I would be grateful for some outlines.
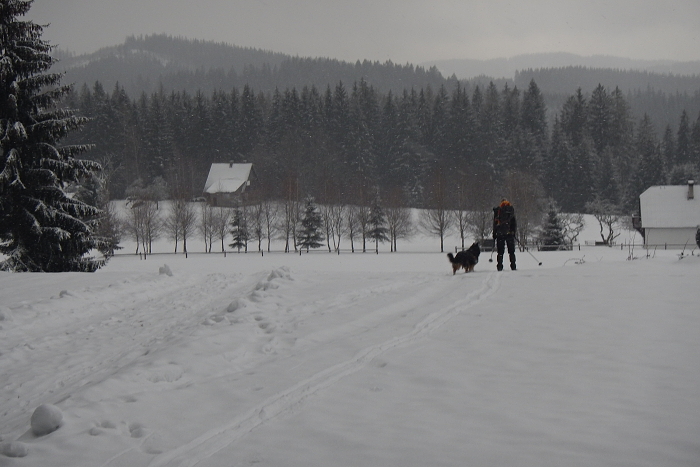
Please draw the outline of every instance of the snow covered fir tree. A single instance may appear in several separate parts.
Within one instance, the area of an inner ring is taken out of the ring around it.
[[[239,252],[243,249],[247,253],[247,248],[250,237],[246,213],[244,208],[236,208],[233,214],[230,225],[231,228],[230,233],[233,241],[229,246]]]
[[[299,249],[306,249],[308,253],[310,248],[318,248],[322,246],[321,242],[325,239],[321,234],[321,230],[323,221],[313,198],[308,197],[305,202],[305,207],[300,228],[297,235],[298,245]]]
[[[32,1],[18,0],[2,0],[0,7],[0,251],[6,257],[0,263],[0,269],[9,271],[32,272],[94,271],[104,264],[104,260],[87,256],[93,249],[107,249],[94,233],[99,223],[100,210],[66,194],[65,189],[71,184],[76,184],[100,169],[99,164],[76,159],[76,155],[88,149],[85,145],[58,146],[58,142],[71,131],[80,127],[86,120],[56,105],[70,88],[59,84],[63,75],[47,72],[55,60],[49,55],[53,47],[42,39],[43,28],[32,22],[18,19],[29,11]]]
[[[375,241],[375,252],[379,253],[379,242],[389,241],[388,233],[389,231],[386,225],[386,216],[382,207],[381,208],[381,203],[378,193],[374,198],[370,210],[369,222],[370,226],[369,237]]]
[[[561,249],[566,243],[564,235],[564,227],[559,212],[554,203],[550,203],[548,211],[542,227],[542,231],[540,235],[540,241],[542,245],[541,249],[544,251],[555,251]]]

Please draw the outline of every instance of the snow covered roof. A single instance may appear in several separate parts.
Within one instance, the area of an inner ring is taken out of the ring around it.
[[[689,185],[677,185],[672,186],[652,186],[640,195],[641,218],[643,228],[693,228],[700,225],[700,191],[697,187],[693,187],[694,194],[693,198],[689,200]]]
[[[225,163],[212,163],[204,188],[204,193],[233,193],[238,191],[249,179],[252,168],[252,163],[243,163],[239,164]]]

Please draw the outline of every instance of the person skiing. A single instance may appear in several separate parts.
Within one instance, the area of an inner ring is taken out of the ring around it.
[[[497,271],[503,271],[503,258],[506,245],[508,250],[511,270],[516,270],[515,241],[515,237],[517,226],[514,207],[506,198],[503,198],[499,206],[494,208],[493,235],[497,248]]]

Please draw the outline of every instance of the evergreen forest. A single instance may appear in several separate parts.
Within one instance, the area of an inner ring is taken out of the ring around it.
[[[319,202],[368,203],[378,190],[383,199],[406,206],[431,208],[446,203],[469,209],[494,202],[495,198],[525,190],[540,199],[551,198],[566,212],[584,212],[586,203],[600,198],[628,214],[636,212],[638,195],[653,184],[682,183],[697,176],[700,163],[700,116],[681,111],[677,126],[668,125],[660,133],[651,114],[636,119],[622,90],[598,85],[590,95],[575,89],[554,115],[548,112],[542,92],[533,78],[523,90],[506,82],[501,87],[492,82],[469,90],[457,80],[437,87],[410,87],[399,93],[382,92],[364,80],[319,88],[314,86],[258,91],[249,85],[211,93],[162,90],[132,98],[118,83],[108,91],[99,82],[72,92],[63,103],[90,120],[82,129],[71,134],[67,141],[94,144],[87,157],[102,163],[110,198],[124,198],[132,186],[145,187],[156,183],[168,185],[171,196],[200,197],[211,162],[253,162],[261,196],[275,199],[312,196]]]

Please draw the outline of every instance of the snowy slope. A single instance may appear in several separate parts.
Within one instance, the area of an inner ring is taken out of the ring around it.
[[[154,255],[145,260],[121,254],[95,274],[0,274],[0,449],[7,454],[27,453],[25,457],[0,456],[0,466],[325,466],[696,466],[700,460],[700,317],[697,311],[700,256],[678,259],[678,251],[660,252],[628,262],[628,250],[588,247],[572,252],[533,252],[542,265],[525,253],[518,254],[519,271],[497,273],[485,253],[473,274],[453,274],[446,257],[435,251],[435,239],[414,240],[407,253],[353,254],[296,254]],[[64,414],[61,428],[39,438],[30,433],[29,420],[36,406],[54,403]],[[167,263],[172,276],[158,272]]]

